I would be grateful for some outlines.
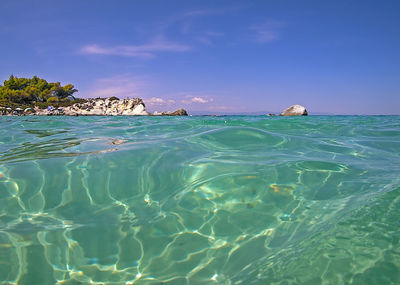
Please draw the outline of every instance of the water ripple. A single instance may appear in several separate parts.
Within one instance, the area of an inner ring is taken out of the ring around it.
[[[0,144],[0,284],[323,284],[365,284],[372,280],[377,284],[400,284],[399,212],[400,132],[400,118],[395,116],[314,116],[299,118],[234,116],[230,117],[50,117],[1,117]]]

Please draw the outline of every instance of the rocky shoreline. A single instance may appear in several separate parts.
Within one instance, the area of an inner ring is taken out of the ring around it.
[[[147,111],[143,100],[139,98],[125,99],[119,99],[115,97],[111,97],[109,98],[92,98],[86,99],[81,102],[73,104],[69,106],[57,107],[49,106],[44,109],[37,106],[23,109],[18,107],[13,109],[9,107],[0,107],[0,115],[19,116],[31,115],[46,116],[188,116],[186,109],[179,109],[174,111],[164,112],[157,112],[151,113]],[[268,116],[307,116],[308,114],[306,108],[300,105],[293,105],[286,109],[280,114],[268,114]]]
[[[76,103],[70,106],[64,107],[57,107],[49,106],[45,109],[42,109],[36,106],[33,108],[17,108],[13,109],[9,107],[0,107],[0,115],[8,115],[21,116],[28,115],[51,116],[146,116],[150,115],[157,116],[188,116],[187,112],[183,109],[179,109],[175,111],[158,113],[159,112],[151,113],[148,112],[142,99],[138,98],[126,99],[120,99],[113,97],[108,98],[86,99],[84,102]]]

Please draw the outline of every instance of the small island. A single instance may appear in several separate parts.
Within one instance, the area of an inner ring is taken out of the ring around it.
[[[142,99],[138,98],[124,99],[120,99],[116,97],[102,98],[92,98],[84,99],[75,97],[74,93],[78,91],[72,84],[62,86],[60,82],[50,83],[36,76],[32,78],[19,78],[12,75],[0,87],[0,115],[13,115],[17,116],[30,115],[55,116],[78,116],[82,115],[87,116],[114,116],[118,115],[129,116],[157,115],[172,116],[188,116],[186,110],[181,109],[171,112],[165,112],[152,114],[146,111],[145,105]]]

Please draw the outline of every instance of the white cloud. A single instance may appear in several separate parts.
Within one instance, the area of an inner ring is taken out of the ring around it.
[[[188,104],[197,103],[203,104],[211,102],[213,102],[213,98],[208,98],[197,96],[191,97],[193,96],[185,96],[188,98],[180,101],[184,104]]]
[[[254,36],[256,41],[260,43],[269,43],[278,40],[280,36],[280,30],[284,27],[284,23],[283,22],[275,21],[268,21],[266,22],[261,24],[255,25],[249,27],[249,30],[253,31],[255,34]]]
[[[163,110],[163,111],[168,110],[172,108],[173,109],[175,108],[174,103],[175,105],[176,101],[172,99],[165,99],[158,97],[152,97],[150,98],[143,98],[144,104],[145,102],[146,107],[150,108],[151,110],[155,110],[155,108]]]
[[[130,57],[153,58],[157,52],[185,52],[191,50],[192,48],[191,46],[187,45],[166,40],[161,37],[157,37],[152,41],[142,45],[125,45],[111,46],[107,47],[96,44],[86,45],[81,48],[80,52],[84,54],[99,55],[113,55]]]
[[[208,101],[209,100],[199,97],[195,97],[191,99],[191,102],[196,103],[207,103]]]
[[[164,99],[156,97],[151,97],[153,98],[145,99],[145,103],[149,105],[157,105],[164,104],[167,102]]]

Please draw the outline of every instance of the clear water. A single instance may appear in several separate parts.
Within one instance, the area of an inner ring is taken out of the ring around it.
[[[400,116],[372,116],[244,117],[0,117],[0,284],[400,284]]]

